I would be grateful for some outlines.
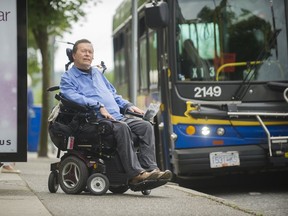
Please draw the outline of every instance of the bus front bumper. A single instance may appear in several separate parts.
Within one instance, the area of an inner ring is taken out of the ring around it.
[[[173,153],[172,164],[174,173],[178,176],[188,177],[199,176],[211,176],[227,174],[234,173],[267,171],[274,170],[279,170],[288,169],[288,158],[283,156],[284,157],[269,157],[268,150],[264,146],[258,145],[247,145],[243,146],[238,146],[216,147],[199,148],[189,149],[175,149]],[[210,159],[210,153],[217,152],[232,152],[230,151],[238,152],[240,161],[240,164],[235,166],[228,166],[215,168],[211,168]]]

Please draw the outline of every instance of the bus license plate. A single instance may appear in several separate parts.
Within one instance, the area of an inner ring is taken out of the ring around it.
[[[229,151],[227,152],[214,152],[210,153],[210,167],[213,168],[217,168],[233,166],[239,166],[240,164],[239,153],[236,151]]]

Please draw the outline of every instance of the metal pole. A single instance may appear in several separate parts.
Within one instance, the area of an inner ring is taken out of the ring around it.
[[[138,4],[138,0],[131,0],[132,2],[132,38],[131,55],[132,53],[131,60],[131,102],[135,104],[136,105],[137,100],[137,96],[138,76],[138,16],[137,12]]]

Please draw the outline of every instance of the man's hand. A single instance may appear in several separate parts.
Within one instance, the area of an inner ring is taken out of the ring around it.
[[[107,111],[105,107],[100,107],[100,110],[99,110],[102,116],[108,119],[110,119],[115,120],[111,114]]]
[[[139,108],[135,106],[132,106],[128,108],[130,111],[141,114],[143,115],[144,113],[144,111]]]

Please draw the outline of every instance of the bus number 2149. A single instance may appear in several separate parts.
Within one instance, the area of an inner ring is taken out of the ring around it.
[[[213,86],[208,87],[196,87],[194,90],[194,92],[196,92],[194,96],[195,98],[212,97],[220,97],[222,92],[221,88],[218,86]]]

